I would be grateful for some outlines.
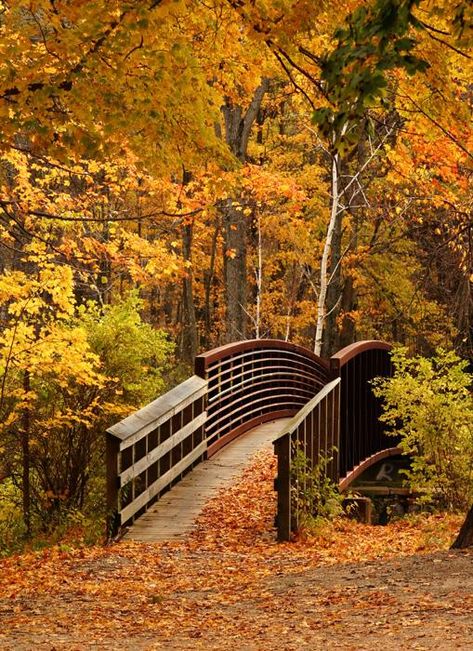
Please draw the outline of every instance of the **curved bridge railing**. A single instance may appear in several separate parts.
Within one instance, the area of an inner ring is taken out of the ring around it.
[[[392,375],[392,367],[390,355],[391,345],[380,341],[363,341],[349,345],[331,357],[330,361],[331,377],[341,377],[340,414],[339,477],[343,478],[363,461],[379,451],[393,446],[393,438],[384,434],[384,425],[379,419],[381,412],[381,401],[373,395],[371,381],[378,376],[386,377]]]
[[[330,459],[325,468],[326,475],[338,482],[341,490],[345,490],[363,470],[380,459],[401,452],[393,444],[396,440],[385,434],[383,423],[379,421],[382,405],[372,392],[371,380],[379,376],[391,376],[392,370],[389,352],[392,346],[384,342],[376,341],[362,341],[346,347],[330,358],[330,374],[332,379],[293,419],[274,442],[278,463],[276,485],[278,492],[278,506],[277,523],[279,540],[290,540],[291,532],[297,530],[301,515],[297,497],[301,482],[308,479],[297,475],[294,459],[298,450],[304,453],[308,470],[312,469],[323,459]]]
[[[305,348],[280,340],[262,339],[243,341],[222,346],[196,357],[195,364],[195,373],[208,381],[208,394],[206,432],[208,444],[208,457],[237,436],[266,421],[294,415],[329,381],[329,363]]]

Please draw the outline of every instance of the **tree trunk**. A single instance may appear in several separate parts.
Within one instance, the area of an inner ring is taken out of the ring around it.
[[[225,340],[229,342],[245,338],[247,330],[247,220],[243,211],[242,198],[222,202],[222,218],[224,241],[224,271],[226,306],[226,327]],[[269,80],[264,77],[253,95],[252,101],[244,114],[242,107],[234,104],[228,98],[221,111],[224,118],[225,130],[225,140],[235,157],[243,163],[246,161],[248,144],[252,128],[258,116],[264,96],[269,88]]]
[[[31,460],[30,449],[30,431],[31,415],[29,407],[25,407],[23,411],[22,422],[21,440],[22,456],[22,496],[23,516],[27,538],[31,538],[31,496],[30,473]],[[23,390],[27,401],[30,391],[30,375],[29,371],[25,371],[23,377]]]
[[[203,343],[206,349],[211,348],[211,337],[213,310],[211,305],[212,301],[212,288],[215,276],[215,266],[217,250],[217,244],[220,231],[220,223],[218,217],[217,217],[212,238],[211,253],[210,261],[208,270],[204,270],[204,284],[205,290],[204,313],[205,330]]]
[[[225,138],[228,145],[233,154],[242,162],[246,160],[248,144],[252,127],[257,118],[265,94],[269,88],[269,80],[264,77],[255,92],[249,107],[244,115],[241,106],[235,105],[228,98],[221,110],[225,121]]]
[[[183,279],[183,320],[182,343],[182,353],[184,360],[192,364],[197,353],[198,345],[197,327],[193,291],[192,254],[193,222],[184,223],[182,236],[183,246],[183,256],[186,262],[190,263],[186,270],[186,273]]]
[[[341,264],[342,224],[343,210],[337,209],[335,220],[331,245],[330,261],[328,274],[329,278],[326,297],[326,306],[327,314],[324,327],[325,333],[323,337],[322,349],[322,355],[327,358],[333,354],[339,349],[338,338],[337,318],[340,310],[340,299],[342,291]]]
[[[346,314],[356,309],[357,301],[357,297],[352,276],[345,277],[340,308],[343,315],[337,344],[338,350],[356,341],[356,327],[355,320]]]
[[[473,504],[468,513],[457,537],[453,544],[452,543],[451,549],[462,549],[473,546]]]
[[[314,351],[317,355],[321,354],[326,314],[326,301],[328,288],[330,280],[328,270],[332,247],[332,241],[334,236],[337,220],[339,217],[339,171],[338,166],[339,162],[339,158],[338,154],[334,154],[332,161],[332,186],[331,209],[331,214],[326,236],[322,258],[321,262],[319,295],[317,303],[316,328],[314,347]]]
[[[257,222],[257,249],[258,263],[256,271],[255,269],[256,291],[256,303],[255,326],[255,338],[259,339],[261,335],[261,312],[262,290],[263,265],[262,250],[262,242],[261,221],[260,216],[258,213]]]
[[[230,200],[226,202],[223,214],[224,241],[225,245],[224,270],[225,289],[227,310],[226,311],[226,341],[231,342],[246,338],[247,324],[247,315],[246,311],[247,299],[247,269],[246,220],[240,205]]]

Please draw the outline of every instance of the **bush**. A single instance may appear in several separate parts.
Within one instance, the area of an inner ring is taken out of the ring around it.
[[[0,461],[12,483],[2,486],[3,508],[3,529],[11,522],[12,536],[19,539],[25,534],[52,536],[53,532],[90,529],[92,537],[104,512],[104,431],[110,425],[143,404],[157,397],[166,387],[165,375],[173,347],[164,333],[143,322],[140,314],[141,302],[135,293],[119,303],[101,308],[91,303],[78,308],[74,305],[59,319],[52,319],[41,331],[24,324],[25,334],[17,343],[18,353],[11,355],[14,323],[4,341],[0,340],[0,376],[2,369],[4,377],[0,429]],[[24,516],[25,526],[16,526],[18,510],[23,505],[17,494],[25,489],[23,482],[26,466],[30,484],[26,488],[30,507]],[[22,444],[26,438],[28,447],[28,467]],[[99,527],[104,528],[103,517]]]
[[[341,515],[343,498],[340,494],[338,488],[326,474],[326,467],[332,459],[320,454],[318,463],[314,466],[302,450],[297,448],[291,466],[292,510],[300,527],[315,525],[317,519],[332,519]]]
[[[19,549],[19,545],[25,534],[25,527],[21,508],[22,498],[21,493],[14,485],[11,478],[5,478],[0,484],[0,557]]]
[[[420,356],[409,357],[405,348],[398,348],[391,353],[395,371],[392,378],[376,378],[374,393],[383,399],[384,415],[380,418],[392,428],[392,433],[401,436],[400,446],[404,453],[412,456],[412,467],[410,471],[405,471],[409,485],[423,496],[423,500],[433,502],[437,507],[452,510],[464,510],[473,500],[473,398],[471,393],[472,377],[465,371],[466,363],[453,352],[439,349],[434,357],[427,359]]]

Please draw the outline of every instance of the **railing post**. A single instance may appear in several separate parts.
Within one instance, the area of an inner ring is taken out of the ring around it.
[[[329,402],[332,414],[331,425],[332,445],[334,449],[332,461],[329,465],[329,477],[334,483],[338,484],[340,477],[340,422],[341,418],[340,405],[341,382],[335,388],[333,392],[329,397]]]
[[[329,374],[330,380],[337,379],[335,378],[341,377],[341,369],[340,360],[336,358],[333,357],[329,359]]]
[[[289,433],[274,442],[275,452],[277,459],[278,474],[276,479],[278,499],[277,510],[277,537],[278,541],[289,541],[291,537],[292,524],[291,521],[291,436]]]
[[[110,539],[117,535],[120,527],[119,508],[120,510],[119,499],[119,463],[120,441],[114,436],[106,431],[106,495],[107,517],[107,532],[106,530],[107,539]]]

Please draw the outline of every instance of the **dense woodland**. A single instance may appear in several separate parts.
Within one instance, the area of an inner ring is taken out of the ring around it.
[[[100,512],[103,490],[102,435],[105,427],[186,377],[196,352],[242,338],[271,337],[295,341],[325,356],[358,339],[377,338],[405,345],[412,352],[430,357],[439,345],[473,361],[472,88],[472,4],[448,0],[309,1],[181,0],[93,1],[39,0],[32,2],[0,2],[0,415],[1,514],[11,537],[29,534],[71,517],[85,519]]]

